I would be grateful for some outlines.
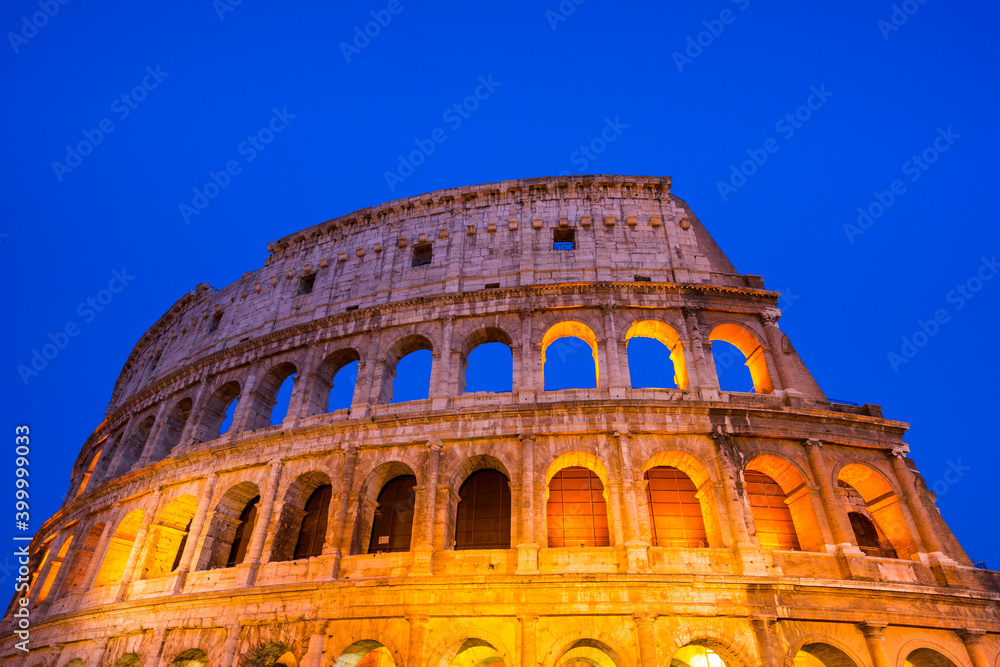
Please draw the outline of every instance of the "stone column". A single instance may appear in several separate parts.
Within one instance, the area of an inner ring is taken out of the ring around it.
[[[779,662],[776,654],[774,648],[771,630],[771,625],[775,619],[764,617],[752,617],[751,621],[758,649],[760,660],[760,664],[764,667],[779,667]]]
[[[246,431],[250,419],[253,413],[252,404],[256,395],[257,385],[257,379],[262,363],[258,361],[251,366],[250,372],[241,388],[241,392],[233,418],[231,426],[225,435],[231,436]]]
[[[823,512],[826,517],[835,543],[834,547],[837,552],[855,555],[864,554],[854,543],[853,530],[850,525],[844,505],[836,495],[832,487],[831,474],[821,450],[823,445],[821,441],[816,439],[809,439],[804,442],[812,474],[818,485]]]
[[[283,464],[280,460],[276,459],[270,462],[270,473],[266,490],[262,498],[260,509],[257,515],[253,533],[244,562],[248,567],[242,574],[238,574],[237,586],[250,586],[255,582],[257,570],[260,565],[261,556],[269,528],[271,524]]]
[[[137,419],[138,415],[135,411],[129,415],[127,425],[122,431],[120,435],[105,475],[102,477],[114,478],[120,466],[129,442],[138,425]]]
[[[727,434],[721,432],[721,428],[711,433],[716,446],[718,473],[721,482],[724,502],[736,547],[744,548],[751,547],[756,547],[750,538],[737,487],[737,478],[739,474],[730,451],[731,443]]]
[[[409,638],[409,644],[406,667],[423,667],[423,653],[428,617],[424,616],[410,616],[408,619],[410,627]]]
[[[328,533],[328,537],[323,549],[323,554],[333,554],[336,559],[332,574],[333,578],[337,578],[339,574],[339,565],[345,550],[344,543],[348,510],[358,456],[356,447],[343,445],[342,450],[344,458],[335,512],[329,524],[332,528]],[[346,544],[346,550],[350,550],[350,545]]]
[[[71,535],[64,533],[54,540],[48,550],[48,557],[44,567],[40,569],[33,583],[28,590],[29,609],[35,607],[41,592],[45,587],[47,580],[51,577],[53,581],[49,588],[51,594],[55,589],[55,579],[64,568],[62,566],[65,558],[59,557],[59,552]],[[68,551],[66,557],[70,556]]]
[[[310,635],[309,638],[307,651],[300,664],[301,667],[322,667],[323,661],[323,654],[326,635],[327,622],[323,621],[313,624],[313,631]]]
[[[192,403],[192,408],[190,412],[177,445],[176,450],[179,454],[183,452],[194,445],[194,440],[197,436],[199,429],[204,417],[204,411],[208,400],[206,394],[209,390],[210,382],[208,378],[203,378],[200,382]]]
[[[538,574],[538,553],[539,547],[535,540],[535,517],[534,496],[535,490],[534,475],[535,469],[534,454],[535,436],[531,434],[522,434],[518,437],[520,442],[521,474],[521,540],[517,547],[518,557],[517,574]]]
[[[521,328],[521,353],[519,363],[520,367],[519,372],[521,384],[513,389],[517,392],[518,403],[535,403],[537,393],[543,390],[543,386],[540,386],[538,375],[535,368],[536,361],[534,357],[535,347],[532,343],[532,319],[533,309],[523,308],[518,311]]]
[[[134,542],[124,569],[121,580],[118,586],[118,591],[115,597],[115,601],[123,600],[128,587],[133,580],[140,556],[145,552],[147,536],[153,520],[158,512],[163,487],[156,487],[149,504],[149,510],[144,513],[143,520]]]
[[[113,531],[120,518],[122,508],[122,504],[115,504],[106,521],[104,529],[95,548],[87,570],[79,588],[82,593],[90,590],[102,564],[108,548]]]
[[[620,469],[622,484],[624,530],[627,564],[627,572],[639,572],[648,570],[648,549],[650,544],[642,538],[639,515],[639,505],[636,494],[635,481],[635,472],[633,466],[628,433],[616,431],[613,436],[617,439],[620,461]]]
[[[697,309],[686,307],[682,309],[685,325],[690,342],[694,364],[696,378],[689,378],[691,388],[695,387],[695,379],[698,383],[697,387],[718,390],[719,384],[714,362],[711,358],[710,343],[706,352],[706,345],[707,341],[703,341],[697,315]],[[689,377],[692,369],[688,368]]]
[[[517,617],[520,624],[521,638],[520,667],[537,667],[536,644],[536,633],[535,629],[538,621],[538,617],[533,615],[520,615]]]
[[[449,398],[456,393],[457,386],[453,382],[454,371],[452,343],[455,315],[447,315],[442,318],[443,325],[441,347],[437,356],[436,363],[431,372],[431,384],[429,396],[432,400],[432,409],[447,409]]]
[[[179,592],[182,588],[187,574],[191,568],[192,562],[202,540],[202,535],[211,502],[218,479],[218,474],[214,472],[208,475],[195,515],[192,519],[186,543],[176,573],[175,592]]]
[[[944,548],[933,525],[931,518],[919,496],[915,486],[916,480],[913,473],[906,465],[902,452],[891,452],[889,456],[894,473],[901,489],[903,496],[913,518],[921,542],[928,555],[939,562],[954,564],[953,560],[944,554]]]
[[[438,482],[442,444],[440,440],[434,439],[427,443],[428,451],[424,478],[425,482],[422,495],[424,501],[420,504],[422,513],[419,531],[419,541],[414,550],[414,559],[410,574],[423,575],[432,575],[432,568],[434,528],[437,509]]]
[[[981,644],[982,637],[986,634],[986,630],[976,629],[967,629],[957,633],[963,642],[973,667],[990,667],[990,664],[986,656]]]
[[[148,657],[144,660],[143,664],[147,664],[153,667],[159,667],[163,662],[162,654],[166,638],[166,629],[162,627],[154,630],[150,649]]]
[[[356,407],[365,412],[368,406],[377,405],[380,397],[385,367],[384,360],[381,356],[381,325],[373,324],[369,329],[369,345],[368,358],[364,369],[359,368],[359,377],[352,408],[352,416],[354,415]]]
[[[96,645],[92,655],[92,664],[101,665],[106,652],[109,641],[109,638],[105,637],[101,637],[90,640]]]
[[[601,306],[604,317],[604,335],[603,346],[605,350],[604,358],[608,377],[598,385],[608,387],[612,399],[620,399],[625,397],[625,390],[628,386],[624,379],[619,355],[618,340],[614,314],[617,308],[616,304],[608,303]]]
[[[221,667],[235,667],[237,660],[237,651],[239,643],[241,628],[240,624],[226,625],[226,635],[225,642],[222,649],[219,662]]]
[[[170,398],[161,401],[157,409],[154,420],[154,424],[151,430],[137,464],[135,468],[141,468],[148,464],[157,446],[158,442],[162,435],[164,428],[165,416],[169,409],[170,405]]]
[[[883,622],[873,622],[867,621],[858,625],[864,636],[874,667],[891,667],[885,650],[884,643],[884,638],[882,633],[888,624]]]
[[[638,629],[639,651],[639,667],[656,667],[657,663],[654,627],[656,616],[652,614],[634,614],[634,621]]]

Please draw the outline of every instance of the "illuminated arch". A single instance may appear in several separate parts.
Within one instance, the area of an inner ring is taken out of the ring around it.
[[[625,335],[626,344],[633,338],[638,337],[655,339],[667,347],[670,352],[670,358],[674,365],[675,376],[674,381],[678,389],[688,389],[689,383],[683,346],[680,341],[679,335],[674,328],[664,322],[657,320],[644,320],[634,322],[629,328]]]
[[[251,431],[271,426],[274,419],[273,411],[277,407],[277,396],[283,384],[294,376],[294,382],[299,382],[298,370],[295,364],[290,361],[283,361],[273,365],[260,379],[255,387],[251,388],[249,410],[244,430]],[[280,415],[279,423],[288,416],[287,411],[291,406],[286,406],[286,415]]]
[[[561,637],[554,642],[553,646],[540,663],[542,667],[568,667],[575,663],[583,663],[596,667],[625,667],[635,664],[634,657],[622,646],[604,633],[589,632],[584,630],[578,630]]]
[[[918,551],[906,521],[898,494],[883,474],[866,462],[852,462],[844,463],[834,471],[836,483],[848,485],[858,493],[864,501],[865,507],[878,530],[885,536],[900,558],[914,558]],[[845,506],[845,511],[851,510]]]
[[[721,340],[734,346],[742,353],[746,360],[745,364],[749,369],[756,393],[764,394],[773,392],[774,388],[768,367],[763,345],[757,336],[752,331],[741,325],[730,323],[721,323],[714,327],[709,336],[710,341]]]
[[[960,657],[939,643],[923,639],[915,639],[902,646],[899,651],[896,663],[898,667],[966,667],[970,665],[970,661]]]
[[[330,411],[330,393],[337,375],[342,369],[354,362],[360,362],[361,356],[355,348],[346,347],[335,351],[327,356],[309,381],[306,416],[311,416],[324,414]]]
[[[378,506],[378,497],[387,484],[396,478],[413,476],[416,480],[417,485],[421,484],[421,479],[410,465],[401,461],[395,460],[383,462],[365,475],[357,483],[357,505],[351,544],[351,554],[358,554],[367,553],[370,545],[376,510]]]
[[[398,650],[391,648],[379,641],[371,639],[367,639],[353,642],[342,650],[331,664],[331,667],[399,667],[403,664]]]
[[[613,542],[611,538],[609,505],[610,501],[607,469],[598,457],[586,452],[575,451],[565,453],[557,457],[549,466],[545,478],[545,523],[550,546],[564,546],[565,530],[577,531],[582,543],[592,542],[591,546],[610,546]],[[590,515],[573,515],[562,512],[570,501],[566,484],[579,484],[581,479],[595,479],[601,483],[600,500],[595,500],[597,490],[593,482],[584,483],[584,488],[576,493],[584,493],[587,499],[579,501],[590,506]],[[578,473],[580,469],[585,469],[594,476],[581,477]],[[558,481],[558,492],[554,497],[551,492],[555,481]],[[571,525],[566,517],[575,518],[578,525]],[[589,531],[586,537],[581,534],[584,530]],[[586,516],[592,517],[588,522]],[[608,535],[605,541],[604,532]]]
[[[102,562],[93,584],[94,589],[120,581],[143,520],[144,511],[140,509],[134,509],[121,519],[108,545]]]
[[[800,468],[785,458],[772,454],[760,454],[746,464],[745,470],[759,473],[767,476],[779,486],[785,497],[784,501],[791,516],[800,549],[807,552],[819,552],[823,550],[824,540],[808,484],[804,475]]]
[[[149,546],[146,552],[144,561],[140,566],[138,579],[150,579],[166,576],[177,568],[184,549],[190,537],[188,532],[199,502],[193,495],[185,494],[171,501],[159,511],[154,519],[147,542]]]
[[[396,369],[400,361],[405,357],[415,352],[426,350],[434,354],[434,347],[432,341],[426,336],[420,333],[413,333],[401,337],[391,344],[386,350],[378,400],[378,404],[388,404],[392,402],[394,390],[394,380],[396,376]],[[433,374],[433,367],[430,372]]]
[[[460,358],[458,374],[458,394],[464,393],[466,388],[466,380],[469,362],[469,357],[474,350],[482,345],[490,343],[498,343],[504,345],[511,351],[513,346],[513,338],[506,330],[495,326],[481,328],[474,331],[465,338],[460,349]],[[513,354],[512,354],[511,362],[513,366]]]
[[[552,325],[544,334],[541,345],[541,359],[543,370],[546,359],[546,351],[551,344],[560,338],[573,337],[583,340],[591,348],[595,369],[595,387],[601,387],[598,351],[596,334],[590,327],[582,322],[571,320],[565,320]]]
[[[791,644],[785,655],[784,667],[862,667],[868,663],[862,658],[857,649],[865,651],[863,644],[857,647],[850,646],[841,640],[830,635],[818,633],[814,633],[801,637]]]
[[[304,538],[318,540],[317,545],[321,550],[328,528],[329,505],[332,498],[332,485],[330,477],[326,472],[314,470],[299,475],[287,488],[284,497],[280,516],[277,519],[270,561],[288,561],[296,558],[300,541]],[[318,504],[316,508],[309,508],[308,503],[311,499]],[[310,536],[303,536],[302,530],[311,531]],[[317,499],[318,492],[322,497]]]
[[[248,510],[250,502],[259,503],[260,493],[259,487],[253,481],[244,481],[232,485],[216,504],[207,535],[214,538],[209,549],[207,540],[194,569],[201,570],[223,568],[242,563],[249,540],[252,534],[256,516],[256,509]]]

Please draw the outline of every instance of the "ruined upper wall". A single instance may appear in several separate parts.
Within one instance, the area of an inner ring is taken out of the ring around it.
[[[654,283],[706,283],[736,287],[763,287],[758,278],[740,276],[685,203],[671,194],[668,177],[575,176],[526,179],[443,190],[363,209],[292,234],[268,245],[270,255],[263,266],[217,292],[204,283],[176,303],[135,346],[114,390],[112,409],[151,381],[229,345],[301,323],[358,308],[362,309],[426,296],[546,284],[650,281]],[[572,231],[575,243],[574,251],[553,250],[556,230]],[[430,263],[415,265],[415,246],[430,246]]]

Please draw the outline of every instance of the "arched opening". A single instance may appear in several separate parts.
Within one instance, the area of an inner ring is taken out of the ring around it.
[[[596,333],[585,324],[575,321],[564,321],[555,324],[546,331],[541,344],[541,352],[543,368],[543,385],[545,391],[572,389],[600,388],[600,376]],[[592,364],[586,360],[585,351],[589,348]]]
[[[299,667],[299,663],[289,646],[280,642],[270,642],[252,649],[246,653],[239,659],[238,664],[242,667]]]
[[[929,648],[919,648],[910,652],[907,656],[904,663],[904,667],[957,667],[951,659],[939,652]]]
[[[793,667],[858,667],[854,660],[839,648],[826,643],[817,642],[807,644],[801,647],[794,657],[793,662]]]
[[[671,667],[738,667],[740,663],[734,657],[721,643],[713,640],[700,640],[691,643],[677,650],[670,662]]]
[[[878,536],[878,543],[870,546],[857,545],[868,555],[889,558],[912,558],[917,550],[906,523],[900,504],[900,500],[884,477],[872,467],[858,463],[850,463],[839,470],[837,481],[849,517],[853,513],[871,523]],[[872,538],[869,532],[856,533],[856,539],[871,544]],[[868,525],[859,518],[852,521],[852,528],[856,523],[859,530],[867,531]]]
[[[350,348],[345,348],[336,351],[326,357],[316,372],[309,388],[308,407],[305,413],[309,416],[324,414],[338,410],[351,408],[356,388],[360,357],[357,351]]]
[[[73,549],[72,556],[69,563],[69,568],[61,586],[51,594],[54,600],[58,600],[79,588],[90,565],[95,551],[105,528],[105,522],[101,522],[92,526],[79,543],[77,547]]]
[[[137,653],[128,653],[119,657],[112,665],[112,667],[141,667],[141,661]],[[198,664],[194,667],[200,667]]]
[[[207,667],[210,665],[206,652],[200,649],[187,649],[179,654],[169,663],[168,667]]]
[[[282,423],[288,413],[291,396],[295,383],[297,370],[294,364],[287,362],[283,362],[272,367],[265,373],[251,393],[251,401],[246,422],[246,430],[251,431]]]
[[[549,479],[546,509],[548,547],[595,547],[610,546],[610,535],[604,486],[600,478],[590,469],[580,466],[569,466],[558,471]]]
[[[164,576],[176,570],[179,565],[183,552],[188,540],[188,535],[193,517],[197,509],[197,500],[194,496],[186,494],[171,501],[155,517],[149,535],[149,547],[146,551],[144,562],[140,566],[138,579],[151,579]]]
[[[282,509],[277,521],[270,561],[287,561],[321,555],[325,540],[332,487],[330,479],[325,472],[311,471],[300,475],[290,484],[285,494]]]
[[[102,450],[99,449],[93,456],[89,465],[83,476],[76,495],[78,496],[84,493],[91,479],[95,469],[102,454]]]
[[[730,375],[727,369],[721,368],[727,353],[737,362],[742,357],[745,367],[749,370],[753,393],[772,393],[773,385],[768,368],[763,346],[754,333],[742,326],[730,323],[724,323],[716,326],[710,334],[709,340],[713,342],[712,349],[721,388],[727,391],[737,391],[746,392],[751,390],[739,376],[735,375],[735,386],[731,385]],[[734,371],[739,365],[732,363],[731,367]],[[723,378],[727,378],[726,386],[722,386]],[[725,346],[725,344],[732,346],[736,351]]]
[[[85,667],[84,661],[80,658],[75,658],[67,662],[65,667]]]
[[[196,441],[199,443],[213,440],[226,433],[231,429],[241,390],[240,384],[234,380],[222,385],[214,391],[205,406],[200,431]]]
[[[708,537],[697,487],[686,473],[673,466],[655,466],[645,471],[644,478],[648,481],[647,490],[647,502],[652,539],[652,545],[660,547],[703,548],[708,547]]]
[[[585,638],[573,642],[553,663],[554,667],[622,667],[626,664],[615,650],[600,640]]]
[[[495,470],[479,470],[468,477],[460,488],[456,516],[455,550],[486,549],[510,549],[511,503],[509,480],[505,475]]]
[[[678,333],[671,326],[653,319],[632,323],[625,336],[631,386],[635,388],[671,388],[688,389],[688,382],[683,347],[680,342]]]
[[[324,484],[313,491],[305,505],[305,513],[295,547],[294,560],[319,556],[322,552],[326,534],[332,489],[331,484]]]
[[[875,524],[868,516],[857,511],[850,511],[848,516],[857,545],[866,555],[880,557],[897,558],[897,554],[890,544],[880,534]]]
[[[159,440],[151,457],[152,462],[161,460],[170,456],[179,443],[192,409],[193,403],[190,398],[183,398],[167,414]]]
[[[256,526],[257,507],[260,501],[259,489],[256,484],[246,481],[235,485],[229,489],[216,506],[207,534],[212,540],[206,540],[206,546],[202,551],[196,569],[201,570],[232,567],[243,563]]]
[[[810,491],[800,471],[784,459],[769,454],[756,457],[747,464],[744,473],[755,523],[757,536],[763,549],[794,549],[797,542],[799,551],[823,552],[824,539],[817,518]],[[750,486],[751,481],[762,482],[764,486]],[[776,484],[778,488],[767,485],[767,479]],[[763,475],[765,479],[761,480],[756,474]],[[794,530],[795,542],[791,540],[792,534]],[[787,510],[787,517],[781,507]],[[766,494],[758,493],[765,490]]]
[[[51,588],[59,571],[62,567],[69,552],[74,538],[71,534],[64,542],[57,553],[50,566],[48,572],[36,599],[36,604],[39,604],[45,600],[51,592]],[[41,572],[41,565],[37,571]]]
[[[449,661],[440,663],[442,667],[488,667],[492,664],[501,667],[505,663],[498,649],[488,642],[477,638],[469,638],[462,643],[455,654]]]
[[[745,364],[745,359],[737,347],[725,341],[715,341],[711,348],[720,388],[724,391],[754,393],[755,388],[752,376]]]
[[[744,474],[745,486],[756,530],[756,536],[762,550],[800,550],[800,545],[785,493],[779,485],[769,476],[761,472],[746,470]]]
[[[382,643],[372,640],[363,640],[350,644],[332,664],[332,667],[397,667],[392,654]]]
[[[430,379],[433,361],[433,346],[428,339],[420,335],[410,335],[392,345],[387,352],[384,364],[379,400],[380,404],[397,403],[425,399],[429,396]]]
[[[95,588],[105,586],[120,581],[143,520],[144,512],[140,509],[136,509],[127,514],[120,522],[108,544],[103,561],[93,584]]]
[[[119,476],[128,472],[140,459],[144,448],[149,438],[155,422],[155,417],[151,414],[142,419],[123,445],[124,447],[117,470],[115,471],[114,476]]]
[[[416,478],[410,474],[393,478],[382,488],[377,499],[377,508],[374,515],[368,553],[387,552],[402,552],[410,549],[415,501],[415,492]]]
[[[500,328],[488,327],[477,331],[470,335],[463,345],[460,364],[458,393],[489,392],[500,393],[513,391],[513,360],[511,348],[512,342],[509,335]]]

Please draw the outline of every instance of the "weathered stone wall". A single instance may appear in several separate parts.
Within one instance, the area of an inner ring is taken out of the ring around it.
[[[511,182],[438,192],[357,212],[273,243],[265,266],[218,292],[204,285],[180,300],[139,342],[124,369],[107,416],[82,448],[66,502],[33,542],[31,655],[18,654],[8,619],[1,658],[11,665],[232,665],[255,654],[302,665],[352,667],[373,650],[398,667],[471,667],[501,660],[510,667],[559,667],[582,660],[598,667],[654,667],[696,646],[714,650],[728,665],[905,667],[992,666],[1000,653],[1000,574],[974,568],[942,520],[907,454],[904,423],[883,419],[879,407],[830,404],[778,326],[777,296],[757,276],[739,276],[684,203],[669,193],[669,179],[574,177]],[[590,469],[603,484],[611,536],[609,547],[548,547],[546,491],[553,474],[572,465]],[[457,492],[471,473],[496,469],[510,480],[511,549],[455,551]],[[653,546],[644,472],[655,466],[675,466],[695,484],[709,542],[702,549]],[[366,554],[380,488],[398,474],[413,474],[417,484],[410,551]],[[795,552],[761,549],[744,479],[747,470],[767,474],[783,489],[801,549]],[[597,389],[544,391],[543,360],[548,344],[568,334],[588,341],[600,380]],[[633,334],[659,338],[673,352],[677,389],[632,388],[626,346]],[[486,341],[511,347],[514,383],[510,393],[464,393],[468,352]],[[423,347],[433,354],[430,392],[426,400],[390,404],[395,364],[407,351]],[[323,483],[333,486],[324,548],[317,558],[292,559],[306,500]],[[720,391],[710,347],[715,339],[731,342],[745,354],[757,393]],[[849,484],[897,556],[866,555],[856,543],[841,482]],[[337,369],[356,359],[360,368],[351,408],[327,412],[326,395]],[[243,563],[225,567],[241,512],[258,495],[256,521]],[[280,381],[294,372],[297,379],[284,423],[266,427]],[[553,229],[575,229],[574,251],[553,250]],[[426,241],[434,248],[431,264],[411,267],[412,247]],[[240,397],[230,432],[217,436],[226,403]],[[299,294],[302,278],[315,274],[311,293]]]

